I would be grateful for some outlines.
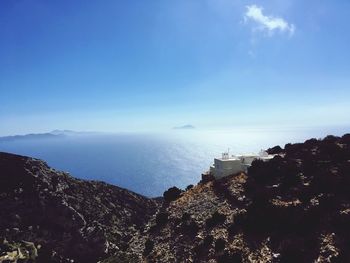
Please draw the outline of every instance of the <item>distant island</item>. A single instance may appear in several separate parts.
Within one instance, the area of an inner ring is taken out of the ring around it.
[[[0,137],[0,142],[15,141],[20,140],[24,140],[41,139],[49,139],[61,137],[66,136],[63,134],[43,133],[39,133],[37,134],[30,134],[20,135],[6,136]]]
[[[197,185],[188,185],[184,191],[174,186],[164,192],[163,197],[149,198],[119,187],[96,181],[79,180],[66,173],[54,170],[41,160],[7,153],[0,154],[0,262],[110,263],[131,262],[211,262],[215,263],[250,262],[350,262],[350,133],[340,137],[328,136],[323,139],[310,139],[302,143],[287,144],[283,147],[277,146],[267,149],[268,154],[277,154],[270,161],[254,160],[247,172],[228,175],[220,180],[205,175]]]
[[[33,133],[21,135],[17,135],[5,136],[0,137],[0,142],[14,141],[21,140],[44,139],[47,139],[60,138],[68,136],[80,135],[91,134],[96,134],[96,132],[82,132],[70,130],[59,130],[57,129],[50,132],[42,133]]]
[[[183,130],[190,129],[195,129],[195,126],[194,126],[190,124],[186,124],[188,125],[179,126],[172,128],[175,129],[185,129]]]

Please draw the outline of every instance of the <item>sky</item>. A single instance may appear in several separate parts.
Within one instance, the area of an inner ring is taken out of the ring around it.
[[[99,131],[121,131],[166,130],[176,126],[190,124],[203,129],[269,126],[273,127],[338,126],[350,125],[350,51],[350,0],[265,0],[188,0],[166,1],[158,0],[140,1],[27,0],[2,0],[0,4],[0,135],[7,135],[63,129]]]

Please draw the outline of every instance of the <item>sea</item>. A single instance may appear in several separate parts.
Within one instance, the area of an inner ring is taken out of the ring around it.
[[[13,153],[38,158],[47,162],[53,168],[67,172],[73,176],[82,179],[102,181],[124,188],[149,197],[161,196],[169,187],[175,186],[184,189],[189,185],[198,183],[203,172],[207,171],[215,158],[228,151],[233,154],[256,153],[263,149],[279,145],[283,147],[286,143],[302,142],[310,138],[322,138],[329,134],[341,135],[350,131],[347,127],[334,127],[302,128],[244,128],[213,130],[199,130],[195,129],[183,130],[171,130],[167,132],[151,133],[73,133],[55,138],[20,139],[10,140],[0,140],[0,151]]]

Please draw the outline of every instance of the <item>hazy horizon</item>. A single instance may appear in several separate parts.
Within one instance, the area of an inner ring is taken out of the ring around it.
[[[155,134],[164,135],[182,135],[184,136],[196,133],[205,133],[209,134],[212,133],[214,137],[218,135],[215,134],[225,132],[229,133],[240,132],[264,131],[265,132],[269,131],[288,132],[293,132],[298,133],[303,132],[307,133],[310,137],[322,138],[328,135],[332,135],[341,136],[350,132],[350,125],[338,125],[326,126],[322,125],[318,126],[287,126],[289,125],[281,126],[256,126],[253,125],[249,126],[225,127],[209,127],[211,128],[196,127],[189,129],[176,127],[172,127],[165,129],[122,130],[83,130],[61,129],[44,130],[32,129],[24,129],[17,133],[5,133],[0,129],[0,137],[23,136],[33,134],[44,134],[57,132],[66,133],[72,133],[68,135],[99,134],[104,135],[113,134],[117,135],[120,134],[148,134],[157,135]]]
[[[208,170],[214,159],[229,149],[230,154],[237,154],[258,153],[261,149],[265,149],[278,145],[283,146],[288,143],[302,142],[313,137],[322,138],[328,134],[343,135],[349,129],[336,130],[330,128],[326,130],[301,129],[293,130],[264,129],[208,130],[172,130],[172,132],[160,133],[100,133],[74,134],[70,136],[31,136],[19,139],[0,140],[0,151],[23,155],[41,159],[48,163],[53,168],[71,173],[72,176],[84,179],[104,181],[149,196],[159,196],[168,188],[174,186],[184,188],[190,184],[197,184],[200,180],[202,173]]]

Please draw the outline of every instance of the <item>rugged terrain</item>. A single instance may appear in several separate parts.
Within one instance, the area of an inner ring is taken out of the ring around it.
[[[78,180],[65,173],[56,171],[47,166],[45,162],[30,158],[0,152],[0,235],[1,239],[0,252],[1,250],[0,261],[10,257],[14,261],[18,258],[35,258],[40,262],[69,262],[73,260],[77,262],[94,262],[125,250],[131,238],[138,235],[150,218],[156,211],[157,205],[155,201],[118,187],[99,182]]]
[[[99,182],[92,182],[74,179],[70,175],[50,169],[44,162],[30,158],[2,153],[0,157],[0,262],[7,257],[10,263],[21,257],[23,262],[101,262],[105,263],[120,262],[350,262],[350,134],[341,137],[329,136],[323,139],[310,139],[303,143],[288,144],[283,148],[277,146],[267,150],[276,157],[268,162],[254,161],[247,174],[237,174],[215,181],[210,175],[204,175],[203,180],[194,186],[190,186],[184,191],[173,187],[164,193],[164,198],[150,199],[120,188]]]

